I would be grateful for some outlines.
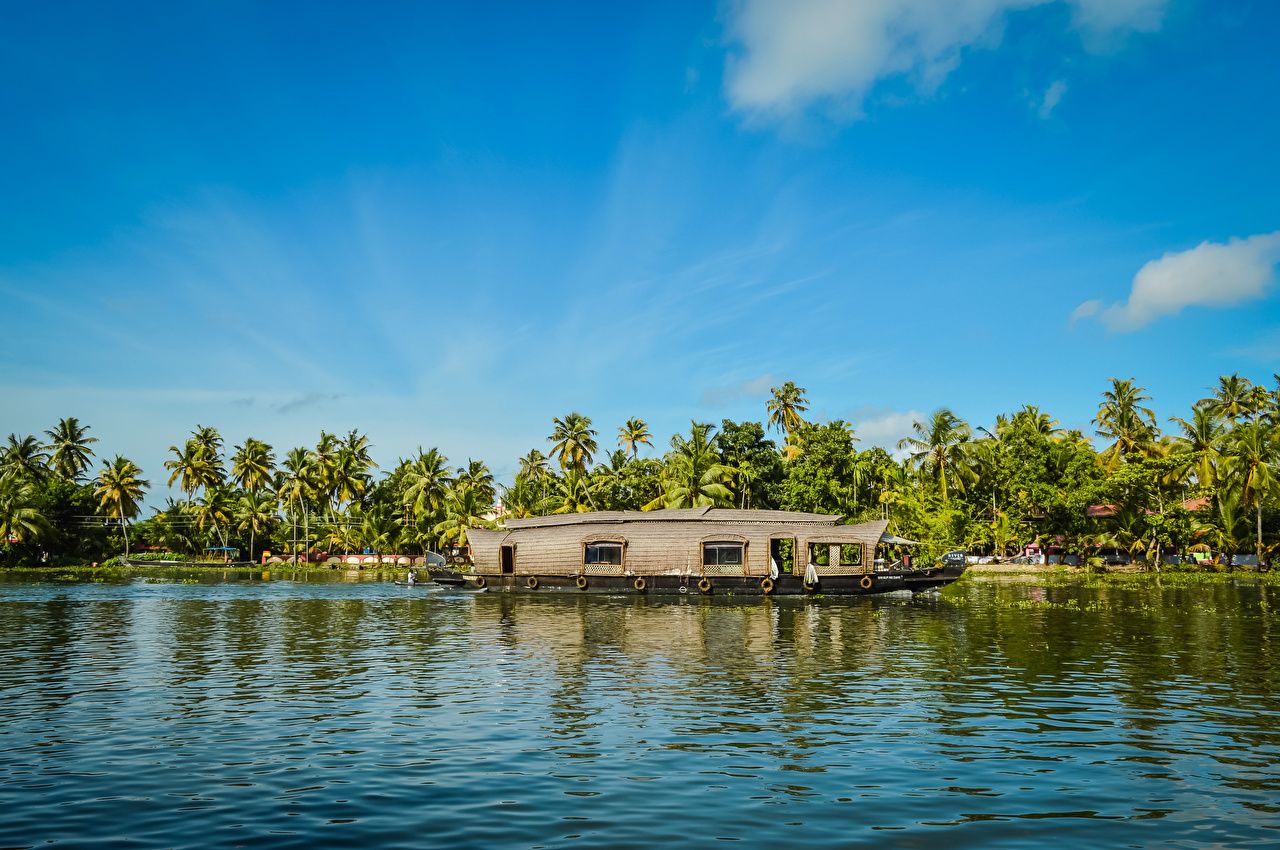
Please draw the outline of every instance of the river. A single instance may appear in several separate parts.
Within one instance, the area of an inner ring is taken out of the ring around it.
[[[532,596],[405,588],[322,573],[295,577],[209,576],[194,584],[155,578],[101,583],[13,575],[0,582],[0,847],[299,847],[603,848],[704,847],[719,839],[751,847],[987,847],[1074,846],[1253,847],[1280,842],[1280,587],[1254,578],[1138,577],[1121,581],[968,579],[942,593],[857,599],[755,601]]]

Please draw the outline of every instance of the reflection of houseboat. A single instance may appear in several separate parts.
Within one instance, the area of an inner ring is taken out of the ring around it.
[[[851,595],[934,588],[953,582],[964,572],[964,561],[936,566],[910,565],[909,559],[877,558],[877,548],[905,542],[885,534],[887,522],[882,520],[854,525],[837,525],[840,516],[777,511],[701,508],[644,512],[599,512],[506,520],[504,528],[468,530],[474,572],[463,574],[468,585],[502,590],[592,592],[783,594],[813,593]]]

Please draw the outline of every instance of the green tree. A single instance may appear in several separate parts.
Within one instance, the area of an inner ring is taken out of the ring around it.
[[[678,434],[671,437],[671,450],[666,457],[662,474],[663,494],[644,506],[644,510],[652,510],[660,507],[671,508],[687,508],[711,505],[731,507],[733,503],[733,491],[726,485],[731,479],[731,471],[722,463],[711,439],[714,426],[708,423],[691,422],[691,436],[687,439]]]
[[[903,438],[898,444],[898,448],[909,452],[909,464],[936,482],[944,505],[949,501],[950,484],[963,490],[964,482],[964,464],[972,435],[970,426],[946,408],[940,408],[931,415],[927,423],[916,421],[912,426],[915,436]]]
[[[727,468],[733,470],[740,508],[776,509],[779,505],[780,492],[785,473],[782,458],[775,443],[765,437],[765,429],[760,423],[748,421],[739,423],[725,418],[715,438],[715,444],[722,464]]]
[[[15,480],[35,482],[43,480],[49,473],[47,464],[49,456],[45,449],[34,436],[27,435],[20,438],[16,434],[10,433],[7,439],[7,444],[0,449],[0,478]]]
[[[89,427],[81,425],[76,417],[69,417],[60,420],[54,428],[44,431],[48,438],[49,466],[56,475],[68,481],[78,481],[91,464],[94,453],[90,447],[98,438],[88,436]]]
[[[1213,389],[1211,395],[1197,402],[1197,408],[1203,409],[1221,419],[1236,421],[1254,416],[1260,412],[1259,404],[1261,399],[1255,392],[1255,388],[1249,379],[1241,376],[1237,373],[1227,376],[1221,376],[1217,387]]]
[[[14,478],[0,478],[0,546],[9,541],[20,543],[29,543],[41,540],[52,533],[53,529],[48,519],[38,507],[35,486],[30,482]]]
[[[275,457],[271,446],[250,436],[242,445],[237,447],[232,457],[231,478],[241,488],[251,493],[257,493],[269,485],[275,470]]]
[[[771,397],[766,403],[766,410],[768,414],[768,427],[782,431],[790,444],[791,435],[805,422],[801,414],[807,411],[809,402],[805,394],[808,391],[791,381],[787,381],[780,387],[771,388]]]
[[[591,419],[577,412],[572,412],[564,417],[553,419],[553,432],[549,440],[552,444],[551,455],[557,458],[561,469],[566,471],[570,469],[583,473],[592,460],[597,448],[595,437],[598,433],[591,428]]]
[[[234,518],[237,530],[243,533],[247,531],[250,536],[248,555],[248,561],[256,561],[256,539],[269,533],[277,519],[276,513],[278,504],[273,494],[252,490],[240,496],[234,507]]]
[[[1256,520],[1256,551],[1261,559],[1263,555],[1263,531],[1262,512],[1265,498],[1274,492],[1277,479],[1277,443],[1274,428],[1260,422],[1249,422],[1237,427],[1232,434],[1226,461],[1226,468],[1231,480],[1239,486],[1240,502],[1245,508],[1254,508]]]
[[[118,455],[110,461],[106,461],[98,476],[95,494],[99,498],[100,509],[106,518],[119,520],[124,535],[125,555],[128,556],[128,522],[138,514],[140,502],[149,486],[149,482],[141,478],[142,470],[136,464],[124,457]]]
[[[639,418],[629,418],[619,430],[618,441],[620,446],[634,459],[638,459],[638,452],[640,444],[652,447],[652,435],[646,422]]]
[[[786,464],[785,475],[781,490],[781,507],[787,510],[846,515],[854,512],[855,498],[852,470],[857,460],[854,430],[844,421],[837,420],[823,425],[801,424],[791,437],[800,452]]]
[[[1218,470],[1222,457],[1221,451],[1226,434],[1226,430],[1215,412],[1205,405],[1193,408],[1191,421],[1176,417],[1171,420],[1181,428],[1184,433],[1174,438],[1176,454],[1183,460],[1182,475],[1194,474],[1197,484],[1205,488],[1214,488],[1217,484]]]
[[[1105,392],[1094,421],[1099,435],[1114,442],[1101,455],[1108,472],[1114,471],[1121,462],[1146,452],[1155,441],[1158,434],[1153,411],[1141,403],[1150,400],[1143,388],[1137,387],[1132,379],[1112,379],[1112,387]]]

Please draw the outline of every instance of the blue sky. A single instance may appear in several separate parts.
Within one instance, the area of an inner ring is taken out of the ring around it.
[[[1280,313],[1273,293],[1280,252],[1280,63],[1275,62],[1280,6],[1195,0],[865,0],[736,3],[350,4],[309,3],[7,4],[0,40],[0,290],[9,306],[0,345],[6,431],[37,432],[70,414],[94,426],[104,452],[128,454],[161,484],[165,450],[198,423],[218,425],[233,444],[252,434],[282,448],[314,442],[320,429],[367,431],[384,466],[422,446],[485,460],[506,477],[522,452],[545,445],[552,417],[577,409],[594,418],[606,445],[627,416],[646,417],[661,442],[692,419],[761,418],[768,387],[789,378],[808,388],[815,417],[853,420],[865,444],[892,444],[917,414],[945,405],[979,425],[1026,402],[1040,405],[1071,427],[1086,427],[1109,377],[1134,377],[1151,391],[1161,416],[1179,414],[1224,372],[1266,380],[1280,368]]]

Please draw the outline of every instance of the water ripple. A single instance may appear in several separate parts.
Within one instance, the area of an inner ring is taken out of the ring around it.
[[[1280,631],[1256,582],[1160,590],[1067,585],[1047,589],[972,583],[933,597],[751,603],[462,595],[381,584],[295,581],[152,584],[0,584],[0,791],[8,802],[0,846],[131,847],[265,846],[644,847],[734,841],[753,846],[1027,846],[1053,841],[1095,846],[1255,846],[1277,840],[1280,773]],[[1041,610],[1041,598],[1070,607]]]

